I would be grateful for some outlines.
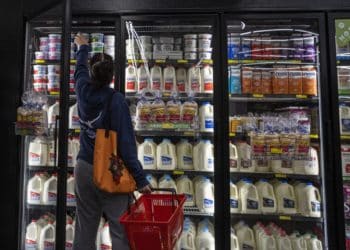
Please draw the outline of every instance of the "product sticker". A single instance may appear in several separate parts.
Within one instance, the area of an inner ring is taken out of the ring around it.
[[[101,250],[112,250],[112,246],[104,245],[106,244],[101,244],[100,246]]]
[[[193,195],[191,194],[185,194],[186,200],[187,202],[192,201],[193,201]]]
[[[67,162],[68,166],[72,166],[73,164],[73,159],[72,155],[68,155],[67,158]]]
[[[72,125],[75,126],[80,126],[79,119],[79,117],[77,116],[72,116]]]
[[[160,79],[153,79],[152,84],[152,89],[155,90],[160,90],[161,86],[161,82]]]
[[[180,92],[185,92],[185,81],[177,81],[177,90]]]
[[[251,165],[251,160],[247,159],[241,159],[241,168],[249,168]]]
[[[74,194],[67,193],[66,198],[66,202],[70,204],[72,204],[76,202],[76,198]]]
[[[200,91],[199,86],[200,88],[199,79],[195,78],[192,78],[191,81],[191,90],[196,91],[194,92],[198,92]]]
[[[43,250],[54,250],[55,246],[54,242],[52,242],[44,241],[44,246]]]
[[[38,245],[37,242],[32,240],[26,239],[25,244],[25,249],[28,250],[36,250],[38,249]]]
[[[138,89],[139,87],[139,91],[140,90],[147,88],[147,79],[140,79]]]
[[[162,165],[171,165],[172,163],[172,158],[170,157],[165,156],[161,156],[161,159]]]
[[[153,165],[154,163],[154,157],[146,156],[142,157],[145,159],[143,159],[144,161],[144,165]]]
[[[213,169],[214,167],[214,159],[212,158],[208,158],[208,167],[209,169]]]
[[[321,210],[321,206],[320,202],[318,202],[312,201],[311,204],[312,212],[320,212]]]
[[[168,79],[165,79],[164,84],[164,90],[169,91],[171,91],[173,89],[174,83],[172,78]]]
[[[65,246],[65,250],[73,250],[73,244],[70,242],[66,242]]]
[[[53,203],[57,201],[57,194],[53,192],[48,192],[48,201],[51,203]]]
[[[274,207],[275,203],[274,205],[274,200],[267,198],[263,197],[263,207]]]
[[[214,121],[212,117],[205,117],[205,129],[213,129],[214,127]]]
[[[213,83],[212,79],[204,79],[204,91],[212,91],[213,89]]]
[[[184,165],[192,165],[193,163],[193,158],[190,156],[183,156],[183,161]]]
[[[40,201],[41,196],[40,193],[35,192],[31,191],[30,194],[30,200],[33,201]]]
[[[212,208],[214,205],[214,201],[211,199],[204,198],[203,202],[204,208]]]
[[[126,84],[126,90],[135,90],[136,80],[135,78],[128,78]]]
[[[344,206],[344,210],[345,218],[349,219],[350,217],[350,186],[346,184],[343,187]]]
[[[242,250],[253,250],[256,249],[252,246],[245,243],[243,243],[242,246]]]
[[[247,199],[247,208],[250,209],[256,209],[257,211],[258,207],[258,202],[254,200]]]
[[[32,152],[30,152],[29,155],[29,161],[31,161],[33,163],[40,163],[41,159],[40,155]]]
[[[295,208],[295,201],[287,198],[283,198],[283,207],[286,208]]]
[[[237,160],[233,159],[230,159],[230,168],[235,169],[237,169],[238,165],[237,164]]]
[[[238,200],[234,199],[230,199],[230,207],[233,208],[238,208]]]
[[[341,145],[341,157],[343,173],[344,176],[350,176],[350,145]]]
[[[341,120],[341,126],[342,132],[350,132],[350,119],[346,119],[344,118],[342,119]]]

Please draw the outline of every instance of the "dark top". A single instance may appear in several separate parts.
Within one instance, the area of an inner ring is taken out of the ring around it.
[[[135,179],[138,188],[141,188],[149,184],[145,177],[142,167],[137,157],[136,143],[132,124],[128,106],[123,95],[116,92],[108,86],[97,88],[92,85],[88,67],[88,45],[82,45],[77,53],[77,63],[74,76],[75,80],[75,91],[77,95],[78,109],[81,129],[80,138],[80,149],[77,158],[93,164],[93,158],[96,133],[96,129],[106,127],[103,123],[106,115],[111,115],[111,129],[118,133],[118,148],[120,155]],[[111,108],[111,113],[107,105],[109,99],[112,95]]]

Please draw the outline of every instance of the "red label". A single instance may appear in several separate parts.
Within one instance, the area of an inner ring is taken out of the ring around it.
[[[164,85],[164,90],[172,90],[173,88],[173,84],[174,86],[173,81],[166,81]]]
[[[112,250],[112,247],[104,244],[101,244],[100,248],[101,246],[101,250]]]
[[[173,115],[169,115],[169,121],[174,122],[180,121],[180,115],[174,114]]]
[[[198,92],[199,90],[199,82],[197,81],[192,81],[191,84],[191,90],[196,91]]]
[[[254,145],[253,148],[253,152],[256,153],[264,153],[265,152],[264,147],[264,145]]]
[[[40,155],[32,152],[30,152],[29,155],[31,161],[40,161]]]
[[[139,90],[141,90],[145,88],[147,88],[147,81],[140,81],[139,84]]]
[[[128,90],[135,90],[135,82],[133,81],[127,81],[126,88]]]
[[[345,169],[346,173],[350,173],[350,164],[346,164]]]
[[[164,122],[166,120],[166,116],[164,115],[156,115],[155,118],[156,121],[160,122]]]
[[[147,122],[150,120],[150,115],[148,114],[143,114],[145,115],[140,115],[139,117],[140,121]]]
[[[184,114],[183,117],[183,121],[189,121],[187,122],[193,121],[194,117],[193,115],[189,114]]]
[[[178,82],[177,84],[177,88],[179,92],[185,92],[185,82]]]
[[[153,81],[152,84],[152,89],[155,90],[160,90],[161,86],[161,85],[160,81]]]
[[[204,85],[204,90],[207,91],[213,91],[213,83],[211,82],[205,82]]]

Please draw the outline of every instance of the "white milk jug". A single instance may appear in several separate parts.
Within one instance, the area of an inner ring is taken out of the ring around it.
[[[164,78],[162,88],[163,92],[168,92],[170,93],[175,90],[176,82],[176,74],[175,69],[173,66],[167,65],[169,66],[166,66],[163,73],[164,73],[163,80]]]
[[[205,132],[214,132],[214,107],[208,102],[204,102],[200,108],[199,111],[200,129],[200,131]]]
[[[170,188],[175,189],[176,193],[177,192],[177,188],[176,183],[172,178],[170,175],[166,174],[162,176],[159,180],[158,187],[161,188]],[[160,191],[159,193],[165,193],[161,191]]]
[[[214,231],[215,232],[213,223],[207,218],[202,219],[200,222],[198,222],[197,232],[203,231],[204,228],[208,228],[210,233],[214,235]]]
[[[48,150],[48,145],[46,141],[44,139],[40,137],[36,137],[29,145],[28,156],[28,164],[31,166],[43,166],[47,165],[48,161],[47,162]]]
[[[156,169],[157,166],[156,161],[156,150],[157,146],[151,138],[146,138],[143,143],[138,146],[138,159],[141,163],[144,169]]]
[[[168,170],[173,170],[176,168],[177,164],[177,159],[175,151],[175,147],[171,142],[169,139],[164,138],[162,142],[157,146],[157,169]]]
[[[149,77],[148,77],[146,69],[144,65],[142,64],[137,70],[137,90],[138,92],[142,90],[142,89],[146,89],[149,88]]]
[[[240,142],[238,143],[237,144],[238,162],[238,167],[241,172],[255,172],[255,166],[252,165],[251,156],[251,146],[245,142]]]
[[[187,76],[186,69],[184,68],[178,68],[176,71],[176,88],[179,93],[183,93],[187,91],[188,91]]]
[[[296,205],[298,213],[305,213],[304,210],[307,205],[306,204],[306,199],[304,191],[304,189],[306,186],[306,184],[298,181],[293,184],[297,203]]]
[[[185,206],[193,206],[195,205],[194,198],[194,189],[192,181],[185,175],[183,175],[179,177],[176,182],[177,188],[178,193],[183,194],[186,196]]]
[[[201,77],[200,68],[195,66],[191,66],[193,67],[189,68],[187,76],[188,78],[188,83],[189,89],[186,91],[200,92],[201,88]]]
[[[156,177],[152,176],[154,175],[148,174],[147,173],[146,178],[153,188],[158,188],[158,183]]]
[[[273,186],[264,179],[262,179],[255,183],[255,185],[258,191],[260,207],[262,213],[275,213],[277,208],[277,204],[274,192]]]
[[[162,85],[163,81],[162,76],[162,68],[160,66],[156,65],[154,65],[151,69],[151,89],[154,90],[161,90]]]
[[[52,176],[46,181],[45,181],[43,190],[42,194],[43,198],[42,197],[43,203],[43,204],[48,205],[55,205],[57,201],[57,174],[52,174]]]
[[[66,237],[65,250],[73,250],[74,233],[74,225],[73,227],[72,223],[70,223],[66,225]]]
[[[112,243],[110,235],[109,225],[108,222],[106,222],[103,227],[101,231],[101,240],[100,249],[103,250],[112,250]]]
[[[244,226],[241,226],[237,229],[236,230],[238,240],[240,248],[241,249],[246,249],[257,250],[256,245],[254,234],[253,230],[249,227],[246,225],[242,225]]]
[[[196,250],[195,244],[196,232],[195,227],[194,229],[194,224],[190,219],[186,217],[184,221],[183,231],[178,241],[179,242],[178,247],[177,249],[180,250],[184,249],[189,250]]]
[[[307,183],[303,190],[305,202],[304,203],[305,207],[301,210],[299,206],[300,211],[304,216],[317,217],[321,217],[321,198],[319,190],[314,186],[313,187],[312,183]]]
[[[44,227],[43,227],[40,233],[39,249],[42,250],[54,250],[55,248],[55,228],[52,222],[50,222]]]
[[[72,174],[67,180],[67,191],[66,198],[67,206],[75,206],[76,204],[76,199],[74,185],[74,177]]]
[[[237,186],[231,181],[230,184],[230,212],[233,213],[238,213],[240,212],[239,205],[239,194]]]
[[[55,103],[48,108],[48,124],[49,128],[53,128],[55,127],[56,117],[57,116],[59,116],[59,102],[58,99]],[[57,125],[58,127],[58,124]]]
[[[70,107],[69,112],[69,129],[79,129],[80,127],[78,112],[77,103],[74,104],[74,105]]]
[[[276,236],[277,249],[280,250],[293,250],[291,241],[287,235],[284,232]]]
[[[292,249],[295,250],[307,250],[307,243],[303,237],[302,238],[298,232],[293,232],[289,237],[292,244]]]
[[[196,249],[205,250],[215,250],[215,241],[214,236],[210,232],[208,227],[204,227],[203,229],[199,231],[196,237]]]
[[[343,135],[349,135],[350,133],[350,107],[344,105],[340,105],[339,108],[340,129],[340,133]]]
[[[125,92],[129,93],[132,92],[136,92],[137,90],[137,71],[135,67],[133,65],[130,64],[126,67],[125,72]]]
[[[202,145],[204,144],[204,140],[200,140],[193,148],[193,165],[195,170],[201,170],[202,168],[202,159],[201,161]]]
[[[233,229],[231,227],[230,242],[230,250],[240,250],[239,246],[239,242],[237,236],[235,234]]]
[[[237,183],[237,185],[239,193],[240,200],[239,205],[240,203],[240,209],[241,213],[259,213],[260,211],[259,198],[257,188],[253,185],[251,180],[245,179],[243,179]]]
[[[213,83],[214,83],[213,74],[213,70],[212,66],[208,65],[205,65],[201,70],[201,79],[202,83],[201,84],[201,92],[204,93],[213,93],[214,88]]]
[[[40,237],[41,227],[36,222],[36,220],[32,220],[32,222],[28,225],[26,229],[25,244],[25,250],[38,250]]]
[[[214,186],[209,179],[205,178],[203,180],[199,182],[195,188],[196,202],[197,207],[198,207],[201,212],[214,213]]]
[[[72,167],[75,167],[77,162],[77,158],[80,148],[80,142],[79,138],[73,138],[72,141]]]
[[[176,149],[178,168],[181,169],[185,170],[189,170],[193,169],[193,146],[189,142],[187,139],[181,139],[181,141],[176,145]]]
[[[37,173],[28,181],[27,192],[27,203],[30,204],[34,204],[36,205],[41,204],[42,198],[42,194],[44,186],[44,182],[47,180],[44,178],[40,177],[39,173]]]
[[[261,230],[259,233],[259,241],[256,241],[257,245],[258,245],[258,249],[265,250],[277,250],[277,247],[275,239],[272,235],[267,233],[265,230]]]
[[[308,250],[322,250],[323,248],[322,243],[321,241],[317,239],[317,237],[313,235],[307,242],[308,244],[307,243],[308,247]]]
[[[297,210],[296,209],[296,198],[293,186],[292,186],[286,182],[288,181],[282,180],[276,187],[275,191],[277,202],[277,212],[283,214],[296,214]]]
[[[214,145],[209,141],[211,140],[205,140],[203,144],[202,145],[201,157],[202,159],[202,170],[205,171],[214,171]]]
[[[230,172],[237,172],[239,171],[238,164],[238,153],[236,145],[235,145],[230,142],[229,143],[230,162]]]

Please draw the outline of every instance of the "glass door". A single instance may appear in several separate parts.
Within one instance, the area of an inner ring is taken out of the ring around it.
[[[327,236],[325,232],[325,188],[323,180],[325,163],[324,158],[321,96],[322,96],[319,46],[320,42],[318,19],[304,19],[263,16],[237,17],[226,16],[227,40],[227,78],[229,98],[229,162],[227,169],[230,174],[231,249],[275,249],[301,247],[317,247],[311,249],[321,249],[327,245]]]

